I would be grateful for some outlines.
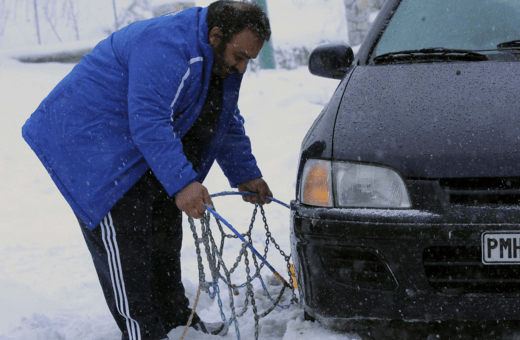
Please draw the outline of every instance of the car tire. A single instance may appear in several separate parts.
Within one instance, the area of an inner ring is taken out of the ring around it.
[[[306,311],[304,311],[304,321],[309,321],[314,322],[317,320],[312,316]]]

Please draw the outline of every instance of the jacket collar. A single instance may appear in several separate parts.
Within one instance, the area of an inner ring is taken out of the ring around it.
[[[206,87],[209,83],[209,79],[211,75],[211,72],[214,59],[213,50],[209,43],[209,30],[208,25],[206,21],[208,11],[208,7],[202,9],[199,13],[199,22],[198,33],[199,47],[202,53],[204,60],[204,78],[208,81],[205,81]]]

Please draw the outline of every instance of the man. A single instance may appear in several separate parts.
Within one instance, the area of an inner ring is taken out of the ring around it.
[[[237,104],[242,76],[249,60],[256,57],[271,33],[268,18],[257,4],[231,1],[218,1],[205,8],[193,8],[144,21],[134,23],[116,32],[96,46],[53,90],[23,127],[23,136],[38,156],[78,218],[110,310],[122,333],[122,340],[163,340],[171,329],[186,323],[191,313],[181,280],[180,261],[182,211],[194,218],[201,218],[210,199],[207,189],[201,184],[215,159],[234,188],[257,193],[263,203],[269,203],[265,196],[272,196],[256,164]],[[228,329],[223,323],[210,324],[202,322],[195,313],[192,327],[203,332],[224,335]],[[256,203],[256,197],[245,196],[244,200]]]

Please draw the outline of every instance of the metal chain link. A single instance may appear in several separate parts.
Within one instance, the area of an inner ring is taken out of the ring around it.
[[[224,323],[229,326],[234,322],[237,340],[241,339],[238,324],[238,318],[243,316],[246,312],[250,303],[252,308],[255,322],[255,340],[258,340],[260,331],[259,323],[260,319],[266,316],[277,307],[288,308],[294,303],[298,303],[295,292],[290,263],[291,255],[286,255],[270,232],[265,212],[262,203],[256,203],[247,232],[241,235],[247,241],[242,243],[239,254],[229,270],[223,260],[223,255],[226,238],[238,238],[238,235],[226,234],[219,218],[215,219],[221,239],[218,247],[216,243],[210,225],[210,214],[208,210],[200,220],[201,239],[199,239],[195,223],[192,217],[188,218],[195,242],[199,275],[199,283],[212,299],[217,298],[221,316]],[[259,263],[256,255],[251,251],[255,275],[251,276],[252,269],[250,263],[248,245],[252,245],[252,232],[259,207],[264,225],[266,238],[264,250],[264,259],[267,258],[270,243],[272,243],[284,259],[287,265],[287,270],[290,280],[292,295],[290,304],[285,306],[279,306],[287,286],[283,285],[276,299],[273,299],[268,291],[261,274],[261,270],[264,266],[264,262]],[[262,286],[272,305],[260,315],[256,305],[255,295],[253,289],[253,282],[257,277],[260,281]],[[231,315],[229,321],[225,315],[218,282],[219,279],[227,285]],[[243,258],[246,274],[246,282],[240,285],[232,284],[231,275],[238,267]],[[234,296],[238,289],[246,287],[244,306],[240,312],[236,314]],[[203,244],[207,262],[211,273],[211,282],[206,282],[200,244]],[[220,274],[221,269],[225,275]],[[257,197],[257,202],[261,201]]]
[[[204,284],[206,283],[203,264],[202,263],[202,258],[199,244],[199,240],[195,225],[193,221],[193,218],[189,217],[188,219],[193,235],[195,243],[196,249],[197,258],[199,275],[199,284]]]
[[[267,220],[264,209],[263,210],[263,205],[260,205],[261,212],[264,224],[264,226],[266,230],[266,243],[267,245],[267,240],[271,240],[271,241],[275,246],[275,247],[285,259],[287,266],[287,272],[289,276],[291,288],[292,287],[294,287],[293,277],[291,269],[290,260],[291,255],[287,256],[275,240],[270,231],[267,222]],[[295,293],[295,289],[293,288],[292,291],[292,297],[291,301],[293,302],[297,302],[298,301]]]

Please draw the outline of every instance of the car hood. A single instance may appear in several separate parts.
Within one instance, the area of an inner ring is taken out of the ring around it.
[[[388,165],[397,169],[406,177],[429,178],[468,177],[497,177],[520,176],[520,62],[452,62],[442,63],[387,65],[358,67],[353,73],[339,106],[333,141],[333,158]]]

